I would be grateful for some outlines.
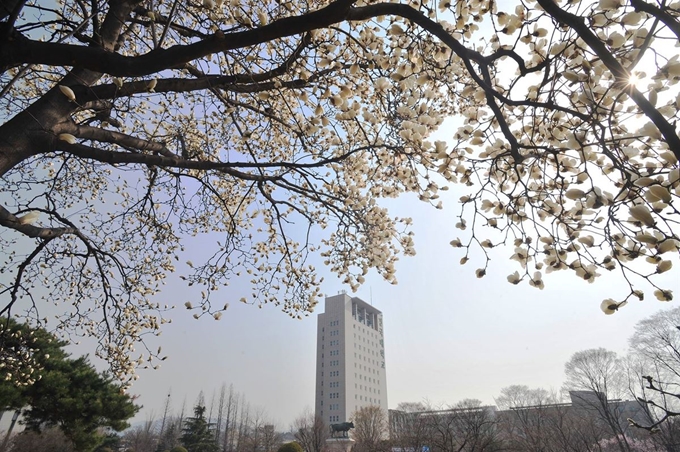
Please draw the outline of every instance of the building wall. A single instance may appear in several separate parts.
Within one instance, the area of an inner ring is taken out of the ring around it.
[[[317,353],[315,410],[327,424],[347,421],[358,408],[372,405],[379,406],[387,413],[387,400],[383,321],[382,313],[371,305],[358,298],[342,294],[326,298],[324,312],[318,315],[317,336]]]

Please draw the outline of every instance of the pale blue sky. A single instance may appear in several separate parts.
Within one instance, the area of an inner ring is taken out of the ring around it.
[[[508,259],[513,250],[506,248],[494,250],[487,277],[475,278],[475,259],[463,267],[458,264],[461,254],[447,243],[459,233],[454,228],[457,203],[449,202],[441,212],[408,196],[391,202],[394,213],[413,216],[415,225],[417,256],[401,259],[397,267],[398,286],[389,285],[374,273],[370,274],[365,285],[356,295],[370,302],[384,312],[389,407],[394,408],[400,402],[429,400],[434,403],[452,404],[464,398],[477,398],[490,405],[503,387],[517,383],[557,390],[562,385],[564,364],[575,351],[601,346],[623,353],[635,323],[661,309],[673,308],[675,304],[656,301],[650,291],[645,302],[632,302],[615,315],[606,317],[598,307],[603,298],[626,295],[618,286],[623,282],[618,273],[604,275],[592,285],[567,273],[547,275],[545,289],[541,291],[523,283],[515,287],[505,280],[517,268]],[[231,306],[220,322],[212,319],[193,320],[189,311],[178,308],[160,340],[169,358],[158,371],[143,371],[131,392],[141,394],[139,402],[145,406],[136,420],[160,415],[168,388],[172,387],[174,406],[178,410],[185,396],[189,405],[194,402],[200,389],[209,397],[225,382],[244,394],[253,407],[263,407],[278,428],[286,429],[294,418],[314,402],[316,314],[302,320],[292,320],[273,306],[256,307],[235,302],[241,295],[236,285],[222,293]],[[190,295],[179,281],[171,281],[159,301],[181,305]],[[324,291],[331,296],[345,289],[333,275],[326,274]],[[674,269],[666,278],[666,286],[680,293]],[[450,198],[458,198],[455,189]]]

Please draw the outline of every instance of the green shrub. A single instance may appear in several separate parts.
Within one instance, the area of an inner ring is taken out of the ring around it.
[[[282,444],[279,448],[277,452],[303,452],[303,449],[300,444],[294,441]]]

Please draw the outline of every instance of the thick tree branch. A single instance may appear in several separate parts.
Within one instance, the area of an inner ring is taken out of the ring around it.
[[[35,41],[26,38],[0,44],[0,66],[4,68],[12,67],[24,63],[34,63],[58,66],[73,66],[115,76],[142,76],[156,73],[171,68],[180,68],[185,64],[196,59],[220,52],[247,47],[290,36],[301,34],[346,20],[350,7],[356,0],[338,0],[325,8],[303,15],[281,19],[256,29],[226,34],[219,31],[204,40],[188,45],[178,45],[165,49],[158,49],[137,57],[128,57],[113,53],[97,47],[87,47]]]
[[[0,205],[0,225],[17,231],[29,237],[50,240],[66,234],[77,234],[79,231],[75,228],[71,227],[53,228],[45,228],[22,223],[20,219],[11,213],[4,207]]]
[[[76,137],[89,139],[102,142],[114,143],[128,150],[146,151],[163,155],[164,157],[174,158],[175,156],[164,144],[156,142],[141,139],[136,137],[121,133],[100,128],[88,126],[77,126],[75,133]]]

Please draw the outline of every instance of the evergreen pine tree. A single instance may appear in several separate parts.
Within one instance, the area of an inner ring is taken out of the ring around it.
[[[218,446],[215,439],[214,426],[207,421],[205,417],[206,407],[199,404],[194,407],[194,417],[186,419],[185,424],[180,442],[186,448],[188,452],[218,452]]]

